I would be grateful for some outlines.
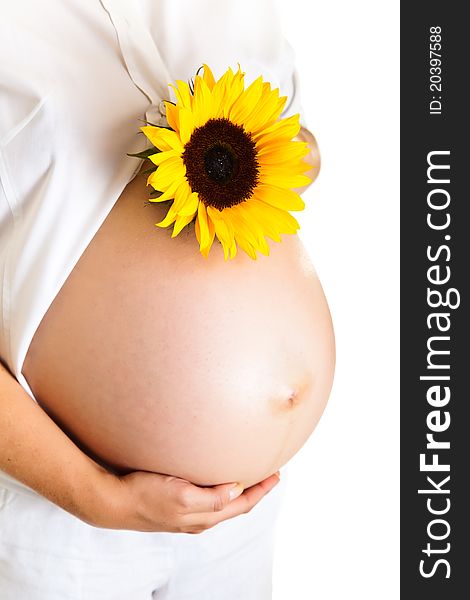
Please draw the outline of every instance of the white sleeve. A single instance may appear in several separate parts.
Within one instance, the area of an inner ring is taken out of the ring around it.
[[[288,97],[283,117],[300,112],[302,125],[304,124],[301,106],[298,77],[295,68],[295,58],[293,50],[283,35],[275,0],[162,0],[158,3],[147,0],[145,18],[149,19],[152,33],[169,72],[174,79],[188,80],[204,62],[210,66],[217,78],[230,66],[236,70],[238,62],[246,75],[247,84],[260,75],[275,88],[280,87],[280,94]]]

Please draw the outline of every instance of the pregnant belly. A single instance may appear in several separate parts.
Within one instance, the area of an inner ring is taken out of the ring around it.
[[[181,477],[203,486],[238,480],[246,487],[263,479],[285,464],[307,440],[321,415],[331,387],[334,364],[334,345],[330,316],[321,286],[297,236],[283,236],[283,243],[271,243],[271,255],[254,261],[241,253],[225,264],[221,248],[216,242],[207,260],[199,254],[193,230],[185,231],[172,240],[169,232],[153,225],[164,217],[165,207],[144,202],[148,195],[144,175],[139,174],[125,189],[51,305],[34,336],[22,370],[39,403],[79,446],[100,462],[118,470],[147,470]]]

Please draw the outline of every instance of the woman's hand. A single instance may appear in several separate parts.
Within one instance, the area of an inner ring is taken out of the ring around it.
[[[321,161],[320,154],[317,142],[314,136],[310,131],[303,127],[302,126],[299,133],[294,140],[306,142],[309,144],[309,153],[304,157],[304,161],[311,165],[311,168],[307,171],[304,174],[311,178],[312,181],[307,185],[300,188],[296,188],[295,191],[300,194],[304,192],[316,179],[319,173],[321,165]]]
[[[106,475],[108,479],[106,496],[100,508],[95,508],[93,516],[85,521],[95,526],[114,529],[123,529],[153,532],[199,533],[225,520],[250,511],[279,481],[279,472],[245,490],[236,483],[219,485],[212,487],[200,487],[180,478],[141,471],[137,471],[124,476]]]

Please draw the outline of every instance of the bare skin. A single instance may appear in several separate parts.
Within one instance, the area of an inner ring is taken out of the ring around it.
[[[230,501],[229,491],[236,483],[222,483],[209,488],[195,485],[168,468],[171,475],[129,470],[149,467],[122,463],[121,457],[113,461],[113,456],[98,456],[100,448],[91,448],[73,432],[74,423],[63,425],[68,416],[54,414],[54,400],[48,404],[50,394],[37,394],[46,409],[56,422],[32,401],[6,370],[0,372],[0,429],[4,432],[0,444],[0,467],[57,504],[87,522],[102,527],[148,531],[177,531],[198,532],[213,526],[219,522],[250,510],[278,481],[278,475],[268,475],[276,469],[276,459],[264,465],[265,476],[247,474],[234,491],[239,497]],[[318,297],[323,308],[327,371],[324,378],[322,396],[298,404],[299,390],[309,388],[308,373],[299,386],[300,379],[285,388],[280,397],[271,396],[270,401],[280,401],[279,407],[311,406],[310,421],[307,429],[284,456],[276,457],[279,465],[301,445],[321,413],[331,384],[334,351],[329,316],[320,287],[316,286]],[[186,264],[198,255],[188,238],[176,247],[165,231],[149,228],[149,220],[153,223],[160,219],[146,207],[139,213],[145,215],[144,220],[134,220],[137,229],[129,230],[140,234],[157,231],[163,244],[172,243],[171,252],[180,252]],[[41,387],[41,376],[54,388],[63,386],[68,377],[50,378],[56,364],[41,363],[34,359],[33,343],[23,371],[35,392],[34,385]],[[130,204],[124,199],[111,217],[115,223],[128,224]],[[204,485],[232,480],[219,471],[195,476]],[[87,401],[89,408],[95,406],[92,387],[81,391],[82,404]],[[73,407],[69,394],[60,393],[57,406]],[[41,332],[36,339],[36,349],[47,350],[47,326],[41,346]],[[142,180],[136,177],[127,188],[140,187],[138,191],[142,199]],[[290,260],[298,260],[302,252],[291,253]],[[102,239],[104,246],[112,241],[112,237],[106,236]],[[297,236],[291,236],[293,245],[299,250]],[[285,267],[293,266],[285,254]],[[183,431],[179,439],[186,440],[188,433]],[[109,403],[102,408],[106,410],[112,408]],[[136,450],[138,456],[144,445]],[[232,478],[240,482],[242,476]],[[31,454],[38,459],[31,461]],[[156,460],[153,456],[144,460]],[[133,257],[141,259],[140,254]]]
[[[146,175],[141,173],[128,185],[62,287],[35,334],[22,369],[38,401],[66,432],[94,457],[118,471],[144,470],[181,477],[198,485],[211,486],[235,481],[248,488],[277,471],[296,453],[310,435],[322,413],[330,391],[334,364],[331,320],[320,282],[297,235],[283,235],[282,243],[270,242],[270,257],[260,256],[255,262],[243,252],[225,263],[220,245],[216,241],[207,259],[200,255],[192,226],[171,239],[171,231],[154,227],[165,215],[168,205],[147,203]]]
[[[279,482],[277,474],[244,491],[239,487],[234,490],[238,497],[230,499],[231,484],[208,488],[201,488],[178,478],[143,472],[134,472],[124,476],[112,474],[94,461],[77,447],[70,439],[29,396],[7,370],[0,363],[0,468],[78,518],[96,527],[142,531],[198,533],[228,519],[247,512]]]

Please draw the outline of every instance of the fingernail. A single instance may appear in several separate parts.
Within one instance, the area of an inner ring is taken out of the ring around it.
[[[241,495],[244,490],[244,488],[238,483],[229,490],[229,497],[230,501],[234,500],[236,498]]]

